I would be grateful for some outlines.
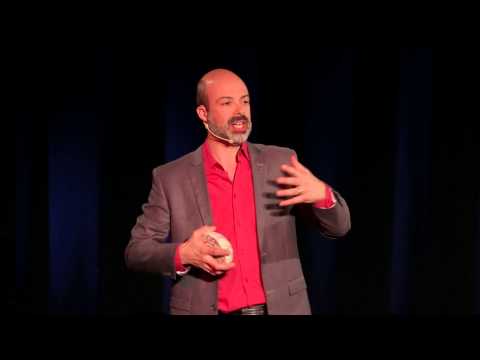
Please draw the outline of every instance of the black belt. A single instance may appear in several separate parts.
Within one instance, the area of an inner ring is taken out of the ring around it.
[[[266,307],[265,304],[258,304],[260,305],[255,305],[239,309],[232,312],[226,313],[224,313],[220,312],[220,315],[267,315]]]

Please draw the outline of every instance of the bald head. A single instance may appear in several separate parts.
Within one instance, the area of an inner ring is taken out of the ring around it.
[[[196,111],[199,118],[209,132],[208,138],[214,141],[220,140],[225,141],[225,139],[235,146],[237,146],[246,141],[252,128],[249,95],[247,87],[240,77],[231,71],[224,69],[215,69],[204,75],[199,81],[197,89],[197,106]]]
[[[229,91],[242,91],[248,96],[248,90],[245,84],[241,78],[230,70],[224,69],[215,69],[202,76],[197,85],[197,105],[203,105],[208,107],[208,102],[218,100],[213,96],[220,94],[228,94]]]

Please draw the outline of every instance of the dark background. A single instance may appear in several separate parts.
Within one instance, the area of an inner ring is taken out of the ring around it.
[[[24,49],[16,54],[14,96],[16,134],[15,253],[16,265],[8,301],[15,312],[46,314],[95,314],[122,315],[166,312],[169,282],[158,276],[128,272],[122,256],[133,226],[150,189],[152,169],[199,147],[206,134],[195,114],[195,84],[204,73],[216,67],[228,67],[243,78],[251,91],[253,131],[249,141],[290,147],[297,151],[300,161],[342,194],[351,208],[352,231],[339,241],[329,241],[299,222],[299,245],[314,314],[363,315],[465,315],[480,313],[480,266],[478,181],[473,171],[478,165],[478,151],[474,142],[475,132],[453,120],[445,125],[432,119],[432,48],[289,48],[254,48],[188,49],[117,47],[60,46],[50,49]]]

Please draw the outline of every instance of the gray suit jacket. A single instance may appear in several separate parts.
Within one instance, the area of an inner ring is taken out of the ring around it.
[[[143,214],[139,216],[131,234],[131,238],[125,251],[126,265],[133,270],[160,273],[173,279],[170,304],[171,314],[196,314],[200,315],[217,314],[217,280],[200,269],[192,268],[190,272],[183,276],[176,276],[174,258],[176,247],[182,242],[189,238],[194,230],[204,225],[212,225],[212,218],[202,157],[201,146],[198,149],[178,159],[154,169],[152,186],[147,203],[142,206]],[[278,189],[274,182],[277,177],[284,175],[279,165],[290,162],[290,156],[296,152],[287,148],[248,143],[252,169],[255,194],[258,239],[261,258],[261,274],[266,295],[269,314],[311,314],[306,284],[303,274],[297,246],[295,219],[296,213],[303,213],[315,221],[323,235],[330,238],[337,238],[345,235],[350,230],[350,216],[348,206],[338,192],[334,191],[337,203],[332,209],[316,209],[311,204],[284,208],[277,207],[275,193]]]

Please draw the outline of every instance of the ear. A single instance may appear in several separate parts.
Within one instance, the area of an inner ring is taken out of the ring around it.
[[[196,107],[196,112],[198,116],[202,121],[202,122],[206,123],[208,120],[208,111],[205,106],[206,105],[200,105]]]

